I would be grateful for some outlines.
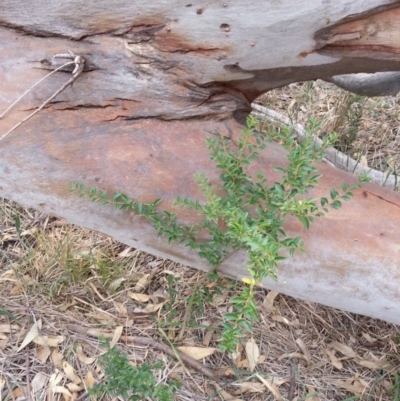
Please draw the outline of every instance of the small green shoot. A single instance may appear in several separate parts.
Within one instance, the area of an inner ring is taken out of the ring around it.
[[[121,354],[116,348],[110,348],[110,341],[103,341],[102,346],[108,351],[99,358],[99,364],[104,370],[104,377],[101,383],[97,383],[89,390],[89,394],[100,400],[103,394],[107,394],[113,397],[121,397],[130,401],[141,401],[145,399],[150,399],[160,401],[173,401],[173,394],[177,387],[177,383],[169,383],[167,384],[157,383],[152,370],[158,370],[162,368],[161,363],[156,363],[152,366],[146,363],[137,366],[133,366],[125,355]]]
[[[288,237],[283,229],[287,217],[292,216],[298,219],[307,230],[317,217],[322,217],[332,209],[341,209],[343,201],[349,201],[353,195],[352,191],[360,187],[368,179],[363,175],[357,184],[351,185],[343,183],[340,191],[332,187],[328,196],[318,199],[306,197],[307,193],[318,184],[320,176],[313,163],[323,159],[325,149],[332,146],[338,138],[335,134],[324,137],[320,146],[313,139],[319,129],[319,124],[313,120],[309,120],[307,137],[298,143],[296,136],[288,126],[256,134],[257,119],[250,116],[247,121],[247,126],[236,143],[219,134],[207,139],[206,144],[210,152],[210,156],[220,171],[220,187],[214,188],[204,173],[195,174],[195,180],[207,201],[203,202],[187,198],[176,198],[175,206],[191,209],[202,217],[202,221],[190,227],[179,224],[177,214],[159,210],[160,198],[151,203],[139,203],[121,193],[115,193],[110,200],[106,191],[93,188],[86,189],[82,183],[71,184],[71,192],[105,205],[114,204],[116,208],[131,211],[150,220],[160,235],[166,237],[169,242],[177,241],[193,249],[197,249],[199,256],[207,260],[212,267],[217,268],[233,250],[244,249],[248,256],[247,267],[251,279],[243,279],[247,285],[240,296],[231,299],[232,311],[225,314],[220,344],[221,350],[235,351],[237,344],[246,332],[252,332],[252,323],[259,318],[254,298],[254,287],[269,275],[276,279],[279,262],[298,251],[303,252],[303,243],[300,237]],[[249,166],[255,161],[271,139],[279,141],[288,151],[286,168],[276,166],[275,171],[280,174],[280,180],[272,182],[268,180],[262,170],[255,175],[249,174]],[[198,242],[195,235],[200,231],[208,233],[210,240]]]

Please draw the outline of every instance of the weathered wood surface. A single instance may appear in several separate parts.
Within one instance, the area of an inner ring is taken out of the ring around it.
[[[344,74],[400,70],[400,3],[377,0],[297,1],[291,0],[234,2],[132,1],[43,1],[19,2],[4,0],[0,3],[0,89],[0,111],[6,109],[19,95],[62,62],[51,56],[70,50],[87,58],[83,74],[45,109],[0,141],[0,195],[63,217],[76,224],[101,231],[139,249],[170,258],[197,268],[208,269],[207,265],[189,250],[178,245],[169,246],[145,221],[68,195],[68,182],[79,181],[112,191],[120,190],[141,201],[163,198],[165,207],[170,207],[175,196],[199,196],[192,174],[203,170],[217,181],[217,175],[204,144],[205,137],[218,131],[230,137],[236,136],[254,98],[267,90],[293,82]],[[308,233],[294,222],[288,222],[288,233],[303,233],[308,253],[282,264],[278,282],[265,281],[265,286],[291,295],[400,324],[398,309],[400,298],[400,195],[375,185],[369,185],[357,193],[355,200],[317,223]],[[70,73],[60,71],[38,87],[0,121],[1,135],[42,103],[69,79]],[[332,186],[353,179],[345,173],[320,165],[324,177],[315,195],[325,193]],[[244,254],[239,251],[223,263],[222,272],[233,277],[245,275]],[[285,155],[278,145],[270,145],[260,162],[265,170],[284,163]],[[196,218],[184,211],[181,220],[189,222]]]
[[[373,97],[376,96],[396,96],[400,91],[400,72],[394,71],[396,72],[379,72],[371,74],[359,73],[361,74],[348,74],[336,76],[326,79],[328,81],[333,83],[341,88],[363,96]]]

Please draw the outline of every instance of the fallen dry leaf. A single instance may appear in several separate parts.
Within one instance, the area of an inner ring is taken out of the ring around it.
[[[56,386],[63,378],[63,376],[56,368],[56,372],[51,375],[50,378],[49,383],[49,387],[52,388]]]
[[[260,364],[264,363],[267,358],[267,356],[265,355],[260,355],[258,359],[257,363]]]
[[[377,341],[377,340],[370,335],[370,334],[363,332],[362,335],[369,343],[373,343]]]
[[[131,251],[131,247],[128,247],[126,248],[121,252],[116,256],[122,258],[130,256]]]
[[[25,285],[32,286],[36,284],[36,283],[33,278],[29,275],[24,275],[23,277],[23,281]]]
[[[246,358],[243,362],[241,359],[241,355],[243,350],[243,348],[242,344],[239,343],[237,347],[237,352],[233,352],[229,354],[229,356],[232,360],[236,366],[236,367],[240,368],[245,367],[241,365],[246,365],[247,368],[248,366],[248,362]]]
[[[274,315],[270,318],[273,320],[277,322],[281,322],[287,324],[287,325],[295,327],[299,327],[300,323],[298,319],[291,321],[288,319],[280,315]]]
[[[203,340],[202,344],[207,347],[210,343],[213,335],[214,334],[214,330],[210,329],[208,329],[205,334]]]
[[[306,400],[309,401],[321,401],[320,396],[319,398],[318,393],[314,387],[309,385],[306,385],[307,391],[307,395]]]
[[[150,300],[150,296],[146,294],[138,293],[134,293],[130,291],[128,291],[127,294],[130,298],[135,300],[135,301],[144,303],[149,301]]]
[[[16,285],[12,288],[11,293],[11,295],[20,295],[22,292],[22,287],[20,285]]]
[[[335,351],[330,349],[325,349],[324,352],[328,355],[331,362],[333,366],[340,370],[343,368],[343,365],[335,355]]]
[[[118,313],[121,317],[126,317],[127,315],[127,310],[123,303],[116,301],[114,301],[114,305]]]
[[[217,368],[216,373],[218,377],[234,377],[236,373],[235,374],[235,370],[229,367],[219,367],[221,368]]]
[[[115,292],[126,279],[123,277],[121,277],[114,280],[109,284],[109,288],[110,290]]]
[[[0,275],[0,282],[4,281],[8,281],[17,282],[18,280],[16,278],[14,270],[10,269]]]
[[[59,353],[58,349],[54,349],[51,354],[51,358],[54,365],[57,366],[61,366],[62,359],[64,358],[64,355],[60,353]]]
[[[94,384],[95,384],[95,380],[91,371],[88,371],[86,375],[85,382],[86,386],[90,389],[93,388]]]
[[[150,274],[144,274],[138,281],[134,287],[133,290],[136,291],[143,291],[146,287],[148,283],[148,280],[150,276]]]
[[[284,399],[280,393],[280,392],[276,384],[270,380],[265,379],[261,376],[258,374],[255,375],[265,386],[270,391],[277,401],[284,401]]]
[[[357,354],[353,351],[351,347],[345,345],[337,341],[334,341],[327,345],[330,347],[334,349],[339,352],[348,357],[353,358],[357,357]]]
[[[111,325],[115,324],[115,322],[114,317],[111,316],[106,313],[103,313],[99,311],[98,311],[91,314],[91,318],[97,321],[102,324],[107,325]]]
[[[89,365],[93,363],[97,358],[98,357],[87,357],[83,352],[82,345],[79,343],[76,348],[76,352],[77,354],[78,360],[87,365]]]
[[[235,365],[240,369],[249,369],[249,362],[247,358],[242,359],[242,361],[240,357],[235,361]]]
[[[31,228],[27,230],[22,231],[20,235],[23,236],[30,235],[35,233],[39,230],[38,229],[37,227],[32,227],[34,228]]]
[[[56,386],[52,388],[52,392],[55,394],[60,393],[67,396],[71,398],[75,398],[73,396],[67,388],[60,386]]]
[[[249,392],[250,393],[261,393],[265,392],[265,388],[264,384],[256,382],[243,382],[239,383],[235,383],[232,385],[237,386],[241,388],[233,393],[236,395],[240,395],[240,394]]]
[[[259,354],[260,356],[259,348],[255,341],[252,336],[252,338],[250,338],[246,344],[245,349],[246,354],[248,362],[249,369],[252,373],[254,371],[256,366],[258,362]]]
[[[214,348],[208,347],[207,348],[203,347],[181,346],[180,346],[176,348],[186,355],[196,360],[199,360],[207,357],[213,354],[217,349],[218,348]]]
[[[295,352],[287,354],[286,353],[281,355],[278,357],[278,361],[280,361],[286,358],[296,358],[301,359],[307,362],[308,364],[308,361],[306,357],[302,354]]]
[[[72,381],[74,383],[78,385],[81,383],[81,379],[76,375],[73,368],[68,362],[64,361],[62,365],[64,372],[68,379]]]
[[[34,394],[35,393],[45,387],[46,384],[48,380],[48,376],[42,372],[38,372],[34,377],[31,383],[31,387]]]
[[[366,367],[373,370],[382,369],[388,371],[394,369],[394,366],[388,362],[383,358],[382,359],[372,358],[371,355],[368,355],[368,359],[356,358],[355,357],[355,362],[362,366]]]
[[[279,295],[279,293],[275,291],[269,291],[262,304],[266,312],[270,313],[276,311],[276,307],[273,306],[275,298]]]
[[[25,337],[23,341],[17,350],[18,353],[20,351],[29,344],[37,337],[42,326],[42,322],[40,318],[38,321],[34,323],[29,331]]]
[[[68,389],[72,392],[79,392],[85,389],[83,384],[78,385],[74,383],[69,383],[66,385]]]
[[[310,352],[302,339],[298,338],[297,340],[296,338],[296,342],[302,351],[309,365],[311,362],[311,356]]]
[[[146,305],[145,310],[148,313],[153,313],[157,311],[163,306],[163,302],[156,304],[150,304]]]
[[[366,156],[364,155],[363,154],[360,158],[359,163],[364,166],[367,167],[368,167],[368,161]]]
[[[336,387],[344,389],[354,394],[355,395],[360,395],[364,393],[367,388],[367,387],[362,384],[358,378],[353,378],[345,381],[332,379],[329,382]]]
[[[110,343],[109,347],[112,348],[117,344],[122,334],[124,327],[125,326],[117,326],[113,334],[113,336],[110,342]]]
[[[51,353],[50,348],[46,346],[40,346],[36,349],[35,354],[36,358],[42,363],[46,363],[47,360]]]
[[[225,401],[244,401],[241,399],[235,398],[229,393],[222,389],[217,383],[213,382],[213,384],[217,390],[219,396],[221,396],[224,400]]]
[[[13,331],[19,330],[20,328],[20,326],[16,324],[0,324],[0,333],[11,333]]]
[[[14,399],[22,397],[26,398],[25,397],[25,388],[23,387],[18,387],[14,389],[11,394],[12,394],[13,399]]]
[[[65,340],[64,336],[60,335],[58,336],[39,336],[34,339],[33,342],[39,345],[51,347],[56,347]]]

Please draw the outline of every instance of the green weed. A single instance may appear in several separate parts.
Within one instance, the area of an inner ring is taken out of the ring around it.
[[[294,132],[289,127],[256,134],[255,129],[258,121],[253,117],[249,117],[245,128],[237,144],[219,134],[206,140],[206,144],[210,152],[210,156],[221,172],[219,188],[214,188],[204,173],[195,174],[195,179],[206,201],[177,198],[174,205],[191,209],[204,219],[200,222],[190,227],[179,224],[177,214],[158,210],[162,200],[158,199],[151,203],[139,203],[122,193],[116,193],[109,199],[106,191],[93,188],[86,189],[82,183],[71,184],[71,192],[105,205],[114,204],[116,208],[130,210],[150,220],[159,234],[166,237],[169,242],[176,241],[198,251],[199,256],[207,260],[210,265],[217,268],[232,250],[244,249],[248,254],[247,268],[251,278],[242,280],[247,284],[241,295],[230,300],[233,310],[225,314],[220,344],[222,350],[234,351],[240,339],[247,332],[252,332],[252,322],[259,319],[254,298],[254,286],[268,276],[276,278],[278,263],[296,251],[303,251],[303,243],[300,237],[288,237],[283,229],[287,216],[295,216],[308,230],[310,223],[329,212],[329,208],[338,209],[342,207],[342,201],[350,200],[354,189],[358,188],[367,178],[361,177],[358,184],[350,185],[343,183],[340,191],[332,188],[328,196],[319,199],[309,198],[305,196],[318,182],[320,176],[312,163],[323,158],[325,149],[333,145],[338,140],[336,135],[325,136],[321,146],[317,145],[313,138],[320,126],[314,120],[310,120],[308,126],[308,136],[299,143]],[[278,140],[288,151],[286,168],[276,167],[275,171],[281,174],[280,181],[269,182],[262,171],[250,176],[248,170],[250,165],[255,161],[271,139]],[[208,232],[210,240],[201,242],[196,241],[196,235],[199,231]]]
[[[119,352],[116,348],[110,348],[109,341],[103,341],[103,346],[108,350],[99,359],[99,364],[104,370],[104,378],[101,383],[97,383],[89,390],[89,394],[94,396],[99,399],[105,393],[111,396],[123,397],[124,399],[132,401],[141,401],[145,399],[150,399],[160,401],[173,401],[173,393],[178,387],[177,383],[171,383],[165,384],[161,383],[157,383],[152,370],[158,370],[163,366],[159,362],[151,366],[145,362],[139,366],[132,366],[127,357]]]

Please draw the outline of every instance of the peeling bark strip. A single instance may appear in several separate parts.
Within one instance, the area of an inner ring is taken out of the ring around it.
[[[147,222],[130,215],[68,196],[68,183],[76,180],[112,191],[120,190],[141,202],[164,198],[163,208],[171,208],[175,196],[201,197],[192,175],[203,170],[216,183],[219,175],[210,161],[204,138],[217,132],[235,138],[254,98],[265,91],[293,82],[344,74],[400,70],[398,45],[395,39],[400,36],[398,4],[379,0],[307,0],[198,2],[189,7],[187,1],[111,0],[107,1],[35,0],[28,2],[1,0],[0,5],[0,111],[4,110],[28,88],[60,65],[52,56],[70,50],[86,59],[85,67],[80,77],[47,106],[0,143],[0,195],[63,217],[73,223],[104,232],[134,247],[205,270],[209,267],[194,253],[178,245],[169,246]],[[286,228],[289,235],[304,235],[308,253],[281,265],[278,283],[265,279],[264,286],[287,294],[400,324],[398,309],[400,298],[400,230],[399,195],[370,184],[361,192],[339,212],[334,212],[307,232],[290,220]],[[72,70],[66,68],[52,76],[28,95],[0,121],[0,134],[6,132],[36,109],[66,82]],[[271,168],[285,164],[285,153],[278,145],[270,144],[259,163],[271,181],[277,177]],[[352,179],[348,174],[320,165],[324,178],[314,196]],[[221,272],[235,278],[245,275],[245,253],[237,252],[222,265]],[[180,218],[189,224],[198,217],[184,210]]]
[[[400,3],[390,5],[378,7],[360,14],[347,18],[331,27],[325,28],[318,32],[315,36],[317,43],[317,48],[321,54],[327,54],[332,56],[347,57],[368,57],[400,61],[400,44],[399,40],[400,24]]]

